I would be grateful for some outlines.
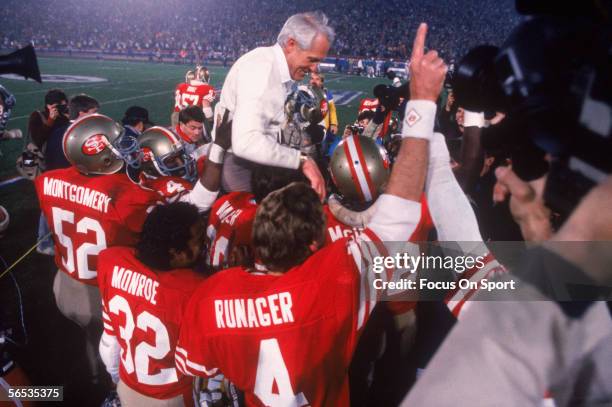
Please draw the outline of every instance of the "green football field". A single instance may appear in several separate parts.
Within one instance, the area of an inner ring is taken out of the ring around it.
[[[85,93],[97,99],[101,104],[100,112],[120,121],[125,110],[132,105],[139,105],[149,109],[151,120],[160,125],[168,125],[174,101],[173,92],[176,84],[184,80],[185,72],[193,67],[182,65],[121,61],[100,61],[88,59],[39,58],[39,67],[43,75],[56,75],[53,79],[57,80],[59,75],[73,75],[102,78],[103,82],[92,83],[60,82],[43,81],[42,85],[35,82],[0,77],[0,83],[16,96],[17,101],[8,128],[20,128],[26,134],[28,117],[32,111],[43,108],[45,92],[52,88],[61,88],[70,96],[81,93]],[[9,212],[12,222],[0,242],[0,255],[6,263],[11,264],[36,243],[36,231],[39,212],[33,186],[30,181],[16,178],[15,162],[23,147],[23,140],[1,140],[0,147],[2,153],[0,167],[0,202]],[[356,118],[357,109],[360,99],[367,96],[375,85],[386,80],[333,74],[326,76],[326,86],[333,92],[337,107],[340,127]],[[34,252],[12,270],[18,280],[29,279],[29,275],[42,267],[48,267],[48,258]],[[228,69],[223,67],[210,66],[212,84],[217,88],[221,87]],[[1,278],[0,290],[5,287],[7,278]]]
[[[12,350],[17,362],[23,367],[34,384],[65,385],[66,400],[73,400],[67,405],[84,405],[78,397],[87,397],[88,389],[78,380],[84,361],[70,356],[78,354],[83,345],[80,331],[57,311],[52,292],[52,284],[56,269],[52,258],[33,251],[28,256],[22,256],[36,244],[39,209],[32,182],[18,178],[15,168],[16,159],[23,149],[23,140],[1,140],[0,189],[0,205],[5,206],[11,217],[11,224],[0,240],[0,261],[10,265],[17,262],[10,273],[0,277],[0,330],[4,326],[13,327],[14,339],[24,342],[26,338],[20,326],[22,322],[26,326],[28,343]],[[100,101],[100,112],[120,121],[124,111],[133,104],[148,108],[152,121],[160,125],[168,125],[173,105],[173,92],[176,84],[184,80],[185,72],[191,67],[183,65],[59,58],[39,58],[39,64],[42,75],[74,75],[103,78],[104,82],[90,83],[60,82],[45,81],[42,85],[35,82],[0,77],[0,83],[16,96],[17,102],[8,127],[21,129],[25,136],[28,117],[32,111],[43,108],[44,96],[48,89],[61,88],[70,96],[84,92]],[[335,96],[340,126],[354,120],[360,99],[370,93],[373,86],[386,80],[361,78],[330,74],[325,83]],[[227,68],[211,66],[212,84],[220,89],[227,72]],[[0,275],[5,268],[0,264]]]

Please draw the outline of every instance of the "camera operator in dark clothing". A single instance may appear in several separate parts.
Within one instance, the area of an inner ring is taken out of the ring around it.
[[[525,240],[541,244],[530,249],[510,275],[500,276],[496,283],[517,283],[511,290],[476,294],[468,308],[435,355],[402,405],[539,406],[547,393],[556,406],[612,405],[612,321],[610,310],[612,275],[612,213],[609,209],[612,198],[612,167],[609,158],[612,153],[612,107],[609,56],[610,43],[609,26],[601,24],[601,9],[581,3],[578,10],[571,4],[554,3],[555,9],[546,9],[543,2],[522,2],[523,9],[539,15],[527,20],[517,28],[500,49],[484,46],[473,49],[462,61],[464,93],[457,91],[457,98],[467,109],[500,108],[509,115],[503,120],[510,130],[502,140],[511,145],[512,167],[496,168],[495,202],[502,202],[509,196],[509,208]],[[551,213],[558,213],[563,224],[557,232],[551,221]],[[586,11],[596,13],[590,18]]]
[[[55,126],[48,138],[47,143],[47,147],[45,152],[46,170],[50,170],[70,167],[70,164],[66,158],[63,151],[62,142],[65,131],[69,128],[70,123],[83,116],[97,112],[100,104],[93,98],[85,94],[82,94],[71,97],[68,108],[70,121],[60,126]]]
[[[30,114],[28,125],[28,133],[31,141],[41,152],[47,140],[52,131],[59,127],[65,126],[68,122],[68,99],[65,93],[59,89],[50,89],[45,96],[45,107],[42,111],[36,110]]]

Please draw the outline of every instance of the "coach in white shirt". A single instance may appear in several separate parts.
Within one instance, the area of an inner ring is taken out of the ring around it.
[[[301,169],[319,195],[323,197],[325,193],[325,184],[322,176],[314,161],[302,155],[298,150],[279,144],[281,128],[284,117],[284,106],[287,95],[291,92],[294,82],[303,80],[306,73],[315,71],[317,64],[326,56],[334,37],[334,30],[327,25],[328,18],[321,12],[310,12],[292,15],[285,23],[274,46],[257,48],[244,55],[235,62],[225,79],[215,120],[223,115],[222,109],[229,109],[233,118],[232,133],[232,152],[227,155],[223,169],[222,184],[226,191],[249,191],[252,163],[288,168]]]

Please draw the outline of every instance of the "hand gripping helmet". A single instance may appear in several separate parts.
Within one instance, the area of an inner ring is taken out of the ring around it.
[[[81,173],[89,175],[117,173],[123,166],[124,162],[136,167],[139,165],[139,154],[138,145],[135,137],[125,135],[124,128],[109,117],[99,114],[91,114],[76,120],[66,131],[63,137],[63,151],[69,162],[76,167]]]
[[[305,85],[301,85],[287,97],[285,104],[285,111],[287,115],[292,116],[294,121],[300,123],[318,123],[322,121],[324,116],[321,110],[321,102],[324,98],[323,93],[319,90]]]
[[[170,130],[159,126],[155,126],[146,130],[138,139],[142,153],[142,162],[141,169],[147,177],[153,177],[170,176],[183,178],[193,183],[197,177],[197,173],[195,161],[185,150],[180,137]]]
[[[390,174],[390,163],[386,151],[371,139],[364,136],[349,136],[340,142],[334,152],[330,162],[330,170],[332,179],[339,191],[346,200],[365,203],[373,201],[382,193]]]

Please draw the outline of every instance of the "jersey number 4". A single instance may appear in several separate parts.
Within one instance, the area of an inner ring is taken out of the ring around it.
[[[62,256],[62,264],[69,273],[73,274],[76,270],[79,278],[84,280],[96,278],[97,272],[89,268],[89,256],[97,256],[100,251],[107,247],[105,231],[97,220],[87,217],[81,218],[76,224],[76,232],[75,236],[69,236],[64,233],[63,223],[75,224],[75,216],[74,212],[62,209],[54,206],[52,210],[53,224],[53,228],[59,242],[66,250],[66,256]],[[88,237],[89,232],[95,233],[95,243],[87,242],[82,241]],[[75,249],[75,243],[82,243]]]
[[[287,369],[282,356],[277,339],[273,339],[261,340],[258,361],[258,366],[254,389],[254,394],[260,399],[263,404],[270,406],[293,406],[297,407],[310,404],[303,393],[295,394],[292,387]],[[275,382],[277,392],[273,392],[274,386]]]

